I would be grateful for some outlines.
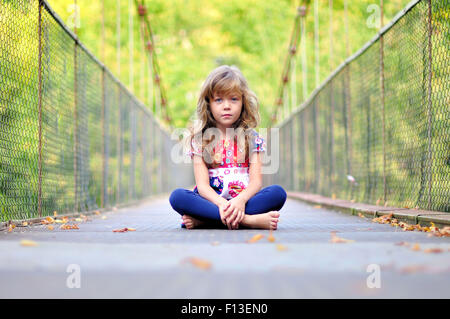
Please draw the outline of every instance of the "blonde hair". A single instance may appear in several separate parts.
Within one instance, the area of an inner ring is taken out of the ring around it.
[[[210,109],[210,101],[212,101],[214,94],[221,95],[227,95],[231,93],[236,93],[242,95],[242,109],[239,119],[231,126],[238,132],[237,137],[241,137],[243,132],[245,139],[237,138],[239,148],[245,151],[244,162],[249,158],[249,144],[250,132],[259,125],[260,121],[259,110],[259,103],[255,93],[249,87],[245,78],[239,69],[235,66],[222,65],[213,70],[208,76],[202,86],[198,100],[196,111],[197,119],[189,128],[189,135],[186,140],[187,146],[190,150],[194,137],[199,142],[201,138],[201,149],[207,152],[203,152],[206,163],[211,163],[213,167],[221,164],[214,159],[213,149],[217,144],[217,139],[213,137],[209,138],[204,136],[204,132],[209,128],[216,128],[216,122]],[[213,143],[210,142],[214,139]]]

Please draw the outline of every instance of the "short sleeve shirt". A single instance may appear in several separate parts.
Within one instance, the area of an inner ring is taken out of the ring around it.
[[[232,142],[229,140],[222,139],[218,145],[219,149],[222,149],[222,154],[216,154],[216,160],[221,160],[221,164],[215,168],[209,168],[209,181],[210,185],[216,192],[218,194],[228,200],[235,197],[247,187],[249,183],[249,158],[243,163],[238,163],[238,155],[244,151],[239,149],[236,141]],[[249,152],[250,156],[254,152],[262,152],[266,151],[266,144],[264,138],[252,129],[249,142]],[[202,156],[201,148],[196,145],[193,140],[191,144],[192,149],[188,154],[193,158],[194,154]],[[195,185],[194,191],[198,188]]]

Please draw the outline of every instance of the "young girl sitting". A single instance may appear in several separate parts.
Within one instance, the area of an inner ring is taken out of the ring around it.
[[[244,228],[277,229],[279,212],[286,200],[286,192],[280,185],[273,185],[262,188],[261,160],[260,153],[266,151],[265,141],[254,129],[259,123],[259,108],[256,96],[249,88],[246,80],[238,68],[224,65],[213,70],[203,84],[197,106],[197,114],[198,120],[195,127],[190,129],[190,135],[185,141],[191,150],[187,153],[193,160],[196,185],[193,191],[181,188],[175,189],[169,199],[171,205],[182,217],[182,227],[189,229],[203,227],[226,227],[230,229]]]

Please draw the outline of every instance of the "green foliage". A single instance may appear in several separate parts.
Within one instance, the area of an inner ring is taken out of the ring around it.
[[[288,45],[299,1],[288,0],[278,1],[248,0],[209,1],[156,0],[147,2],[148,13],[155,37],[163,87],[167,90],[169,113],[174,120],[174,127],[185,127],[195,111],[197,98],[201,84],[212,69],[220,64],[234,64],[240,67],[260,101],[261,109],[262,127],[266,127],[273,111],[281,76],[283,62],[288,52]],[[130,60],[129,1],[120,1],[120,74],[118,73],[117,46],[118,35],[117,30],[118,13],[117,0],[105,0],[105,41],[104,62],[152,111],[157,112],[149,94],[150,74],[139,34],[139,20],[132,1],[134,51],[132,65]],[[343,0],[334,0],[333,5],[333,61],[329,56],[329,20],[328,1],[319,1],[319,29],[320,81],[324,80],[348,55],[345,48],[344,15]],[[102,59],[101,45],[101,1],[77,0],[80,7],[81,27],[78,31],[79,37],[94,54]],[[366,10],[373,1],[363,0],[348,3],[350,53],[354,52],[375,35],[378,30],[367,26],[367,20],[372,13]],[[302,83],[302,67],[297,54],[297,105],[307,98],[301,94],[305,84],[308,96],[315,88],[314,57],[314,22],[313,1],[310,1],[306,22],[307,83]],[[73,14],[69,10],[73,0],[54,0],[49,2],[65,22]],[[385,2],[385,22],[390,19],[410,1],[398,0]],[[129,79],[132,68],[134,75],[132,84]]]

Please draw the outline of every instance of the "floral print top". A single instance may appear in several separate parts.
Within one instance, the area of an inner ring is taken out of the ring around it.
[[[236,160],[241,157],[239,155],[244,151],[238,148],[237,142],[231,143],[231,141],[222,139],[217,146],[222,149],[222,154],[216,153],[215,158],[217,161],[222,159],[220,166],[215,168],[208,168],[210,185],[216,192],[218,194],[228,200],[235,197],[249,185],[249,158],[244,163],[240,163]],[[266,144],[264,138],[252,129],[250,143],[250,155],[254,152],[262,152],[266,151]],[[195,154],[202,156],[201,146],[200,148],[193,141],[191,144],[192,149],[187,153],[192,159]],[[194,191],[198,187],[194,186]]]

